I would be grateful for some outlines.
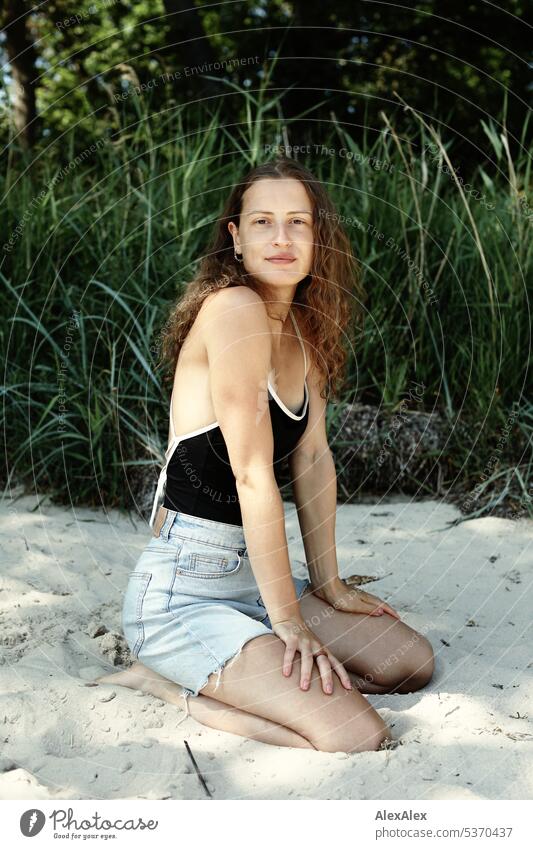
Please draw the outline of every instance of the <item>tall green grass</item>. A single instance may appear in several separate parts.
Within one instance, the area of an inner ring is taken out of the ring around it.
[[[132,507],[138,466],[149,466],[155,475],[168,437],[168,401],[157,372],[157,332],[170,305],[191,279],[229,187],[252,165],[271,157],[264,146],[291,142],[291,125],[278,116],[278,97],[243,91],[231,94],[243,101],[246,119],[237,126],[223,123],[221,103],[215,113],[178,107],[152,117],[136,100],[123,110],[121,131],[81,157],[74,130],[65,135],[60,146],[41,149],[31,162],[13,148],[1,176],[3,244],[21,226],[11,250],[0,249],[1,349],[5,364],[2,413],[4,444],[2,478],[7,493],[16,482],[48,492],[55,501]],[[442,411],[450,425],[446,446],[450,491],[482,491],[484,496],[470,505],[471,514],[486,512],[511,495],[518,514],[530,515],[533,413],[530,388],[531,319],[527,283],[531,267],[531,211],[526,202],[531,179],[531,152],[524,148],[525,135],[513,145],[497,121],[485,123],[488,157],[467,182],[484,197],[474,197],[453,165],[453,145],[424,119],[413,113],[408,133],[398,130],[384,113],[383,126],[359,147],[348,130],[334,121],[316,126],[303,161],[326,183],[362,263],[367,294],[365,331],[350,363],[352,391],[345,397],[396,408],[411,379],[424,384],[423,407]]]

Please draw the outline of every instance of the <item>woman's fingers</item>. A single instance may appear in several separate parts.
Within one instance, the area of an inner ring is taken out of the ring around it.
[[[284,633],[286,629],[285,623],[277,623],[275,627],[278,634],[285,644],[282,666],[282,672],[285,677],[290,677],[296,652],[300,653],[300,689],[309,690],[315,660],[320,674],[321,683],[324,693],[329,694],[333,692],[333,669],[338,676],[343,686],[347,689],[353,689],[348,673],[340,662],[316,637],[306,626],[297,622],[291,624],[292,630],[289,634]]]
[[[300,645],[301,665],[300,687],[305,690],[309,688],[313,665],[314,660],[310,645],[306,641]]]
[[[327,694],[331,694],[333,690],[332,670],[330,661],[328,656],[324,655],[319,655],[315,658],[321,677],[323,691]]]
[[[353,689],[352,683],[347,671],[342,664],[332,653],[328,651],[328,657],[330,662],[332,666],[339,678],[343,686],[347,689]]]
[[[372,608],[369,612],[369,615],[377,616],[381,615],[385,612],[398,619],[401,619],[400,615],[393,607],[376,596],[371,594],[362,592],[361,595],[362,600]]]
[[[296,639],[292,640],[288,640],[285,646],[285,649],[283,661],[283,673],[286,677],[290,677],[292,673],[292,665],[298,644]]]
[[[371,611],[370,615],[375,615],[373,616],[381,615],[385,612],[388,613],[395,618],[400,620],[401,618],[399,614],[392,608],[386,603],[382,602],[379,606],[375,608]]]
[[[398,619],[401,619],[400,614],[393,608],[389,605],[384,603],[383,607],[384,611],[388,613],[394,617]]]

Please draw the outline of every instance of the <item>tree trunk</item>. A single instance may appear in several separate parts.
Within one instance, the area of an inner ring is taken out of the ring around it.
[[[163,0],[166,16],[164,20],[169,29],[168,34],[169,40],[166,47],[165,53],[173,55],[177,60],[176,65],[182,65],[196,70],[189,79],[205,94],[220,95],[220,87],[215,83],[202,77],[202,73],[217,75],[217,71],[209,67],[217,61],[217,57],[212,48],[209,40],[205,33],[200,16],[197,9],[190,0]],[[183,82],[177,81],[176,85],[183,86]],[[203,72],[203,66],[207,66]]]
[[[29,27],[29,13],[24,0],[5,0],[5,5],[2,17],[2,22],[5,39],[5,47],[9,61],[13,85],[12,105],[13,109],[13,119],[16,131],[24,147],[31,147],[35,141],[37,128],[36,93],[36,70],[35,66],[37,55]]]

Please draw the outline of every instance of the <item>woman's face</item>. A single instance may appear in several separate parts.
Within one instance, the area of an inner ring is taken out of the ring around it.
[[[233,236],[236,252],[242,255],[245,270],[265,284],[279,288],[286,286],[293,288],[310,272],[313,255],[313,208],[303,184],[295,178],[264,178],[254,182],[243,194],[239,228],[234,222],[228,222],[228,228]]]

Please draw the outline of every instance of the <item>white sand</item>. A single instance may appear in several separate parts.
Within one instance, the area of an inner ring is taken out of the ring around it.
[[[435,676],[427,688],[409,695],[367,696],[392,728],[399,745],[388,751],[346,755],[270,746],[204,727],[178,708],[122,687],[87,686],[95,676],[114,669],[122,600],[128,574],[149,537],[147,524],[118,514],[86,509],[72,511],[51,505],[40,497],[3,503],[0,514],[3,568],[0,589],[0,798],[101,799],[113,798],[188,799],[206,798],[182,743],[186,738],[215,798],[428,799],[530,799],[533,795],[533,697],[531,638],[533,521],[490,518],[469,521],[451,529],[447,523],[460,515],[454,507],[434,501],[385,503],[337,507],[337,544],[342,576],[354,573],[379,577],[364,587],[393,604],[407,623],[429,637],[437,657]],[[286,504],[291,560],[304,559],[295,510]],[[105,626],[110,634],[90,637],[90,622]]]

